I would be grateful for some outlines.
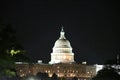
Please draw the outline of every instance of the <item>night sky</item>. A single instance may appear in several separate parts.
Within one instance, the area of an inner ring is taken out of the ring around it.
[[[106,60],[115,58],[117,53],[119,52],[120,46],[120,16],[119,9],[120,11],[119,3],[111,0],[106,0],[108,1],[102,0],[78,0],[80,1],[71,0],[57,1],[59,0],[54,1],[48,0],[50,1],[42,0],[1,0],[0,3],[0,17],[2,17],[5,23],[9,23],[13,25],[13,26],[16,31],[17,38],[27,51],[26,55],[34,61],[36,61],[39,59],[44,61],[45,63],[50,61],[50,55],[55,42],[59,37],[59,32],[61,31],[61,27],[63,24],[66,38],[70,41],[70,42],[73,48],[73,51],[75,55],[75,61],[79,63],[83,61],[86,61],[91,64],[103,64]]]

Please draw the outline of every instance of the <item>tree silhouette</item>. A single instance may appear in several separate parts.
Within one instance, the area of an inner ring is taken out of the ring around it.
[[[49,78],[48,74],[46,73],[38,72],[36,75],[39,79],[44,80]]]
[[[78,80],[78,78],[77,77],[73,77],[72,80]]]
[[[99,71],[98,74],[91,80],[120,80],[120,76],[117,71],[117,70],[110,67],[111,66],[106,66],[106,67]]]
[[[27,57],[25,58],[24,54],[25,52],[25,51],[22,46],[17,39],[15,34],[15,30],[11,27],[13,26],[9,24],[4,24],[1,18],[0,21],[0,70],[1,68],[0,72],[0,76],[3,76],[9,74],[7,73],[12,74],[14,74],[11,72],[15,72],[15,62],[19,60],[25,61],[23,60],[27,59]]]
[[[11,56],[9,55],[13,56],[14,54],[21,53],[21,51],[23,50],[23,46],[22,48],[21,43],[20,45],[16,38],[15,33],[15,32],[10,24],[6,25],[0,24],[0,54],[2,57],[7,56]]]
[[[58,76],[54,73],[51,78],[53,80],[57,80],[58,78]]]

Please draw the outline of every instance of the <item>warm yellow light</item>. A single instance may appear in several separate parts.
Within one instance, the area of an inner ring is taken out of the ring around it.
[[[10,49],[10,53],[12,56],[20,52],[20,50],[16,50],[16,51],[12,49],[11,51]]]

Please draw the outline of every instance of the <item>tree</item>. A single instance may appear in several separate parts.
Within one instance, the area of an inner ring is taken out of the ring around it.
[[[16,38],[15,33],[15,32],[10,24],[6,25],[2,24],[0,24],[0,56],[4,57],[8,56],[12,56],[19,53],[23,53],[22,50],[23,52],[23,48],[19,43]]]
[[[0,76],[9,75],[13,75],[13,72],[15,72],[15,62],[19,60],[23,60],[24,62],[25,58],[24,60],[25,56],[24,55],[25,51],[22,46],[17,39],[15,33],[15,31],[10,24],[7,24],[7,25],[3,23],[3,22],[0,18]]]
[[[61,77],[60,80],[67,80],[65,77]]]
[[[78,80],[78,78],[77,77],[73,77],[72,80]]]
[[[116,69],[109,67],[111,66],[106,66],[106,67],[99,71],[98,74],[91,80],[120,80],[120,76],[117,71]]]
[[[54,73],[51,78],[53,80],[57,80],[58,78],[58,76]]]
[[[46,79],[47,80],[49,77],[47,73],[38,72],[36,75],[39,79],[44,80]]]

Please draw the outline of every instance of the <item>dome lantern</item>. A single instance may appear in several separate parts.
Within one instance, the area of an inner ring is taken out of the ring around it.
[[[64,34],[65,34],[63,27],[64,26],[62,26],[60,34],[60,38],[58,39],[66,39]]]

